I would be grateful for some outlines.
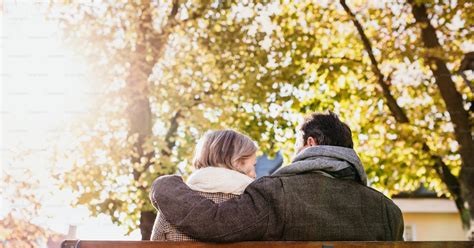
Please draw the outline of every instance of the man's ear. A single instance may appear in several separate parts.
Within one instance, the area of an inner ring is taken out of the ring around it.
[[[317,139],[312,138],[314,137],[309,137],[307,140],[306,145],[311,146],[317,146],[318,144],[316,140]]]

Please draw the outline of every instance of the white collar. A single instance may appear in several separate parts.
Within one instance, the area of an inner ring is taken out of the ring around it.
[[[247,186],[254,181],[254,179],[242,173],[232,170],[220,167],[207,167],[205,168],[199,169],[193,172],[187,180],[187,184],[192,190],[210,193],[219,193],[242,194]]]

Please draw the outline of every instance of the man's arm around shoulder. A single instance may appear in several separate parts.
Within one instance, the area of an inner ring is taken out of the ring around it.
[[[271,194],[273,194],[276,188],[281,188],[281,183],[279,179],[271,178],[262,178],[249,185],[244,193],[238,197],[219,204],[217,204],[206,198],[201,196],[187,186],[180,177],[174,176],[159,177],[153,184],[150,197],[154,206],[159,208],[169,222],[185,233],[195,238],[205,241],[224,242],[228,242],[252,240],[258,240],[262,239],[266,232],[269,219],[274,217],[271,200]]]

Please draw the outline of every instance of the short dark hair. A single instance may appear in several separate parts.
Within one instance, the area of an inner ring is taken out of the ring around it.
[[[342,147],[353,148],[352,134],[349,126],[340,120],[337,115],[330,111],[327,114],[323,113],[314,113],[307,117],[302,125],[300,129],[302,132],[304,143],[306,143],[309,137],[314,138],[319,145],[341,146]]]

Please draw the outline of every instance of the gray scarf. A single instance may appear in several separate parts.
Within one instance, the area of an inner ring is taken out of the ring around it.
[[[355,151],[350,148],[335,146],[321,146],[315,146],[309,147],[297,154],[290,165],[283,167],[276,171],[273,175],[289,175],[315,172],[330,177],[340,177],[335,175],[339,172],[355,171],[356,177],[362,185],[367,185],[367,176],[359,158]]]

